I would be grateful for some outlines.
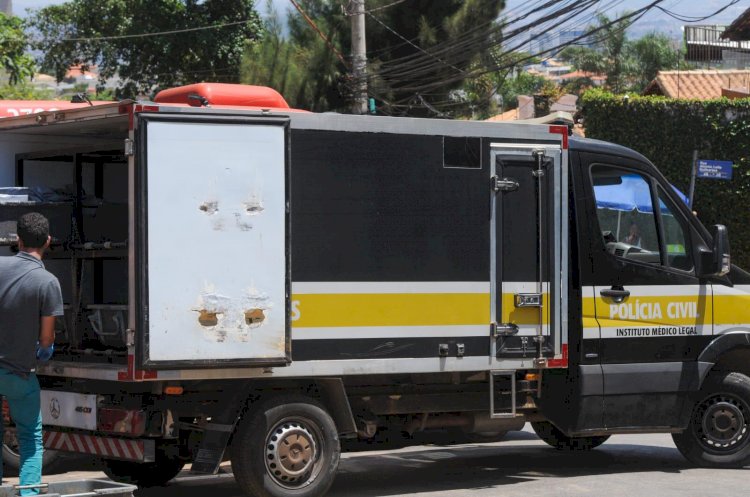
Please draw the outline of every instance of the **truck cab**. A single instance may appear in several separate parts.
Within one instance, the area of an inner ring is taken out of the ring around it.
[[[558,428],[573,436],[599,436],[609,433],[672,431],[681,450],[695,462],[719,461],[723,450],[729,453],[747,442],[740,412],[747,410],[747,401],[727,393],[711,392],[731,380],[731,373],[750,374],[746,359],[749,322],[750,274],[730,263],[726,229],[719,225],[708,231],[686,204],[687,199],[643,156],[624,147],[588,139],[572,139],[570,148],[572,213],[570,255],[577,269],[571,275],[571,314],[581,318],[570,322],[571,351],[570,367],[565,375],[547,374],[548,382],[541,399],[542,411]],[[699,457],[684,445],[700,444],[707,452]]]

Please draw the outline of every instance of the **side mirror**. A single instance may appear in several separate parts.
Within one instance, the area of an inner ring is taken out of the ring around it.
[[[701,270],[702,276],[724,276],[730,272],[731,264],[728,231],[724,225],[719,224],[714,226],[713,241],[713,248],[711,252],[701,252]]]

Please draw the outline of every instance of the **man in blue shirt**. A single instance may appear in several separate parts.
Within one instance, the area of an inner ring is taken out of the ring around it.
[[[20,485],[32,485],[41,483],[43,446],[40,401],[40,386],[35,374],[36,359],[47,361],[53,354],[55,334],[54,328],[55,316],[63,315],[63,301],[59,283],[56,277],[47,271],[41,259],[51,240],[48,220],[39,213],[28,213],[19,218],[17,232],[20,253],[11,257],[0,257],[0,395],[7,400],[12,418],[16,426],[20,457]],[[34,495],[38,493],[37,489],[21,490],[21,495]],[[0,417],[0,440],[2,437],[2,421]]]

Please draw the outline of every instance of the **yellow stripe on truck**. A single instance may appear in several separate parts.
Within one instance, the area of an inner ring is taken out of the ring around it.
[[[376,294],[295,294],[292,299],[292,319],[294,328],[405,326],[490,325],[490,295],[486,293],[378,293]],[[521,325],[526,324],[539,324],[539,308],[515,308],[513,294],[503,294],[503,322],[510,322]],[[542,297],[546,305],[548,298],[546,294]],[[546,308],[544,322],[547,323]]]
[[[461,293],[457,294],[435,294],[396,293],[392,294],[314,294],[294,295],[293,300],[292,318],[294,327],[331,327],[461,325],[489,324],[490,296],[486,294]]]
[[[750,325],[750,295],[714,295],[714,324],[718,325],[739,324]]]

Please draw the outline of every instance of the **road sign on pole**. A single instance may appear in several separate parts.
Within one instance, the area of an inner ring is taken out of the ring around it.
[[[698,160],[697,177],[700,178],[715,179],[724,180],[731,180],[732,176],[733,163],[730,161],[706,160]]]

